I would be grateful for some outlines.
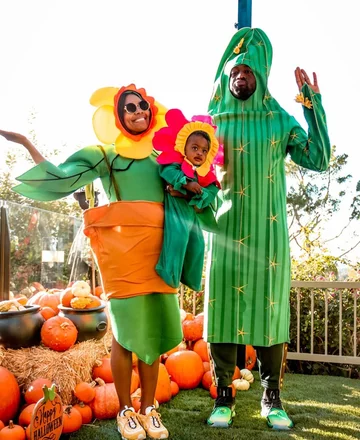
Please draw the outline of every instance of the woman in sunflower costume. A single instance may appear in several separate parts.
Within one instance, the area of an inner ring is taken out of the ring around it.
[[[142,89],[138,89],[132,84],[126,87],[98,89],[91,97],[90,103],[97,108],[93,117],[93,128],[102,145],[92,145],[79,150],[58,166],[47,161],[27,138],[17,133],[0,131],[8,140],[22,144],[29,152],[37,165],[16,179],[22,183],[13,188],[17,193],[32,199],[46,201],[62,198],[100,178],[110,204],[89,209],[84,212],[85,233],[88,237],[98,265],[104,290],[109,300],[109,310],[113,334],[111,361],[113,376],[120,403],[120,412],[117,418],[118,429],[124,439],[146,439],[146,434],[153,438],[168,438],[168,433],[153,405],[159,367],[159,356],[181,343],[182,335],[177,290],[165,283],[155,270],[163,241],[164,203],[164,185],[159,173],[159,165],[153,152],[152,139],[154,132],[164,125],[164,115],[166,110]],[[130,388],[132,368],[132,352],[137,355],[141,387],[141,411],[136,415],[131,405]]]
[[[215,135],[216,127],[211,124],[211,118],[207,116],[195,116],[189,122],[179,109],[170,109],[165,116],[167,125],[155,133],[153,140],[153,145],[155,149],[162,152],[157,159],[160,165],[160,176],[168,183],[165,198],[164,244],[156,270],[169,286],[178,287],[181,282],[196,291],[201,290],[201,286],[204,257],[204,239],[198,214],[203,213],[204,209],[210,209],[209,216],[213,215],[210,206],[215,198],[220,186],[213,171],[213,163],[218,152],[219,145]]]

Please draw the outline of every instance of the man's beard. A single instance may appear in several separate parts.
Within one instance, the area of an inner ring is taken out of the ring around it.
[[[242,100],[246,100],[255,92],[248,88],[248,86],[244,87],[234,87],[234,90],[230,89],[231,94],[237,99]]]

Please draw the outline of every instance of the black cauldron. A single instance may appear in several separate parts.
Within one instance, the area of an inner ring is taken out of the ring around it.
[[[67,318],[71,320],[77,328],[78,332],[77,342],[82,342],[90,339],[94,339],[98,340],[105,336],[108,326],[108,318],[105,310],[106,304],[102,303],[100,306],[90,309],[75,309],[59,305],[59,315]]]
[[[41,338],[41,328],[44,322],[44,319],[41,314],[39,305],[34,305],[30,306],[26,305],[24,310],[4,312],[0,312],[0,345],[6,348],[16,349],[29,347],[40,344]]]

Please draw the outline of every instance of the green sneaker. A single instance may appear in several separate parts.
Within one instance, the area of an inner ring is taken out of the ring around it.
[[[235,414],[235,400],[232,396],[232,388],[225,387],[218,389],[218,395],[215,401],[214,407],[211,414],[207,420],[207,424],[212,427],[221,428],[228,428],[232,425]]]
[[[263,396],[261,403],[262,410],[261,411],[261,416],[266,417],[268,426],[273,429],[278,430],[288,430],[294,427],[294,423],[288,416],[282,405],[280,397],[280,390],[272,390],[266,389]]]

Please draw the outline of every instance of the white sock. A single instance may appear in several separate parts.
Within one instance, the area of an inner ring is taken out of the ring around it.
[[[153,405],[149,406],[148,406],[145,411],[145,415],[148,415],[154,408],[155,410],[155,406]]]
[[[123,410],[120,413],[121,418],[123,415],[124,417],[125,412],[129,410],[133,412],[135,412],[134,408],[132,407],[125,406]]]

